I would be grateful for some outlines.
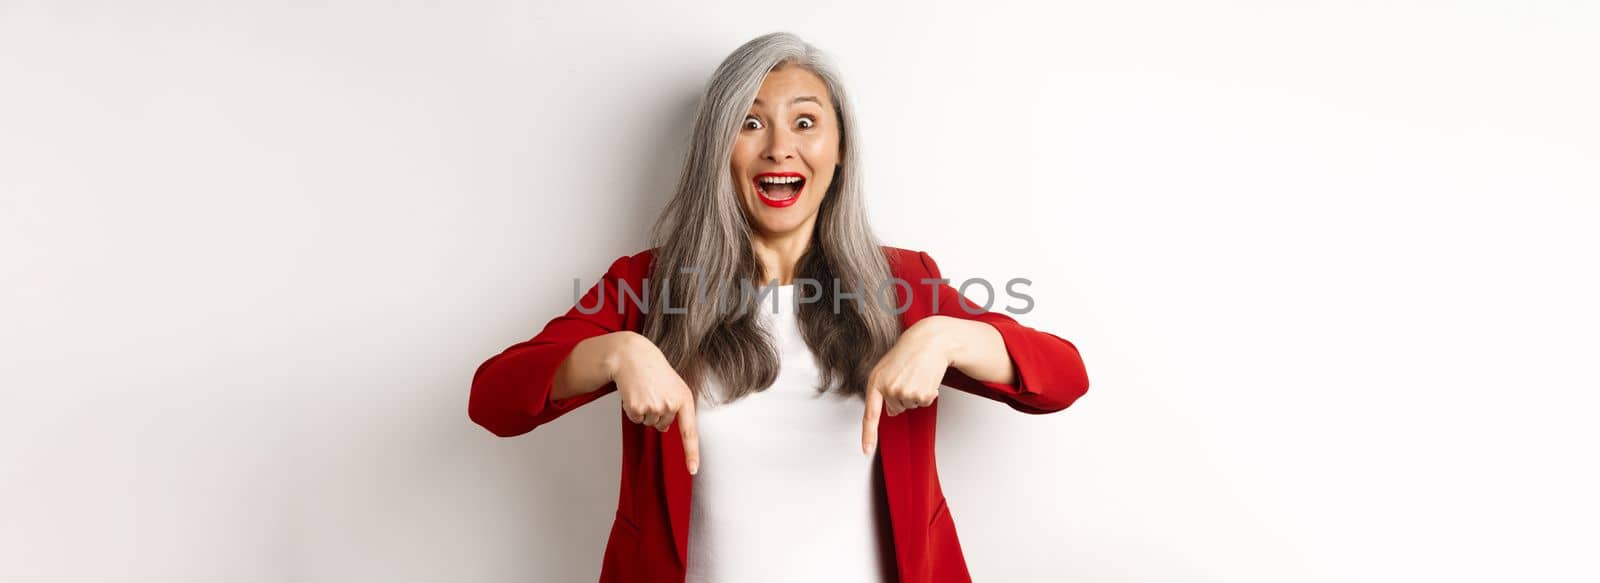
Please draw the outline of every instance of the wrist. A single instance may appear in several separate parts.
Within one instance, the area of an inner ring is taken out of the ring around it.
[[[602,366],[607,379],[614,380],[623,368],[630,362],[636,359],[642,344],[650,344],[647,338],[633,331],[620,331],[606,335],[607,345],[602,361]]]
[[[920,333],[923,334],[935,353],[939,354],[946,362],[948,366],[953,366],[962,361],[967,350],[963,328],[969,322],[953,317],[941,315],[933,315],[920,320],[917,325],[921,327]]]

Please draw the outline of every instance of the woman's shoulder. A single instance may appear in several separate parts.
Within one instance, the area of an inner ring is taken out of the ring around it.
[[[881,245],[889,265],[890,269],[894,276],[910,282],[914,285],[919,282],[921,278],[929,275],[928,260],[925,251]]]
[[[892,269],[897,270],[907,267],[920,266],[920,261],[921,251],[886,245],[880,245],[880,249],[882,250]]]
[[[607,270],[607,276],[631,282],[635,282],[646,278],[650,273],[656,248],[649,248],[632,253],[620,256],[614,259]]]

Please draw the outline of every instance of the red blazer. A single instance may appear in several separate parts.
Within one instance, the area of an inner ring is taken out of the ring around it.
[[[551,383],[558,366],[580,340],[605,333],[642,330],[643,315],[630,297],[618,313],[619,287],[623,281],[637,294],[652,265],[653,249],[618,258],[578,303],[588,309],[601,301],[603,309],[586,315],[576,307],[550,321],[534,338],[511,346],[479,365],[471,384],[469,418],[501,438],[522,435],[616,389],[614,382],[588,394],[551,400]],[[678,424],[674,422],[666,433],[628,420],[618,407],[623,447],[619,501],[603,557],[600,582],[683,582],[692,481],[686,467]],[[938,314],[990,323],[998,330],[1015,365],[1015,384],[980,382],[951,367],[941,382],[945,385],[1007,404],[1018,411],[1037,415],[1063,410],[1086,392],[1089,383],[1079,354],[1072,342],[1022,324],[998,312],[969,313],[958,304],[959,291],[947,284],[925,285],[923,278],[942,278],[934,259],[922,252],[883,246],[893,275],[910,284],[910,306],[900,316],[902,330],[928,315]],[[881,417],[877,448],[891,520],[896,565],[901,582],[942,582],[970,581],[950,510],[941,489],[935,462],[935,427],[938,402],[932,406]],[[896,285],[897,306],[906,306],[905,287]]]

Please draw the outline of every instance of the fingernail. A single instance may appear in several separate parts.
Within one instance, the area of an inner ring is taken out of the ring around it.
[[[869,456],[871,455],[875,446],[875,442],[866,442],[863,447],[863,454]]]
[[[692,476],[693,475],[697,474],[698,466],[698,460],[691,460],[689,464],[689,470]]]

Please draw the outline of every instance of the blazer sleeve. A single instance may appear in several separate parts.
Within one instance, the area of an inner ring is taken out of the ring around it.
[[[1066,408],[1087,392],[1089,383],[1081,356],[1074,344],[1053,334],[1022,325],[1004,313],[981,310],[978,303],[965,299],[956,288],[942,282],[929,282],[935,287],[937,300],[935,314],[983,322],[991,325],[999,331],[1014,366],[1014,384],[1005,384],[976,380],[954,367],[948,368],[941,384],[1004,403],[1016,410],[1032,414],[1052,413]],[[942,279],[937,263],[925,252],[918,252],[930,279]]]
[[[626,320],[619,291],[622,286],[628,285],[631,263],[628,255],[615,260],[604,275],[566,313],[551,320],[531,339],[512,345],[479,365],[472,379],[468,409],[470,419],[501,438],[524,434],[616,389],[615,383],[608,383],[595,391],[560,399],[551,399],[552,384],[556,371],[579,342],[592,337],[623,330]],[[633,293],[640,293],[637,285],[630,287]]]

